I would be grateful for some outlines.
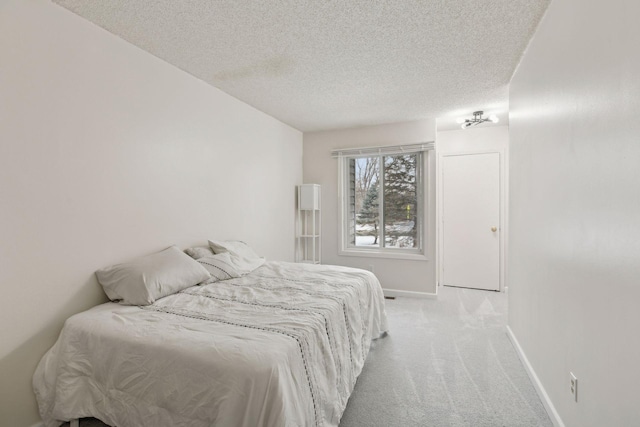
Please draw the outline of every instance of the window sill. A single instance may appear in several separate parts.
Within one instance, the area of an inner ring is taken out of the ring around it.
[[[368,258],[377,258],[398,259],[420,261],[429,261],[425,254],[414,252],[413,253],[378,250],[373,250],[343,249],[339,251],[339,256],[348,256]]]

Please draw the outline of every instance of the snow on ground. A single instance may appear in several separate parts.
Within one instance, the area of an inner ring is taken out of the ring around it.
[[[377,247],[380,245],[376,242],[374,246],[375,236],[359,236],[357,235],[355,239],[356,245],[357,246],[372,246]]]
[[[414,221],[402,221],[386,226],[386,236],[385,247],[405,248],[410,248],[414,246],[414,241],[413,237],[409,235],[414,228]],[[356,224],[356,237],[355,246],[362,246],[379,247],[379,241],[374,245],[376,229],[373,225],[367,224]]]

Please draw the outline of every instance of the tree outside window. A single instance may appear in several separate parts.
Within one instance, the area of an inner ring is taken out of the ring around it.
[[[348,195],[349,231],[348,242],[350,248],[405,249],[419,249],[421,245],[419,228],[421,211],[419,202],[420,170],[422,152],[408,154],[355,157],[348,159],[349,172]]]

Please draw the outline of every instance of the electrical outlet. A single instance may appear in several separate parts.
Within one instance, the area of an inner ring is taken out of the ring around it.
[[[577,403],[578,399],[578,380],[576,376],[571,372],[570,373],[570,391],[573,396],[574,396],[574,399]]]

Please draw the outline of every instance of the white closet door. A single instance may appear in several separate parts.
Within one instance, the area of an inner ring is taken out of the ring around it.
[[[492,290],[499,290],[500,282],[500,153],[483,153],[481,154],[447,155],[442,158],[443,245],[443,285]]]

